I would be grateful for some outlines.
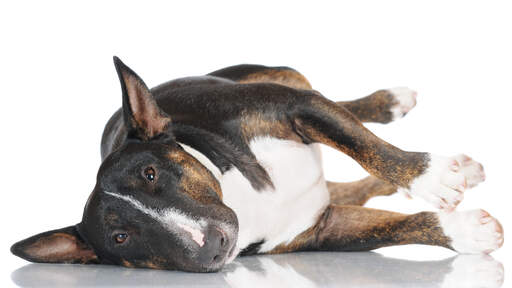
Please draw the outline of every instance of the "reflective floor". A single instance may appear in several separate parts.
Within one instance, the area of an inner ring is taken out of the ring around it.
[[[308,252],[279,255],[271,255],[243,257],[228,265],[219,273],[202,274],[142,269],[129,269],[120,267],[100,265],[78,265],[28,264],[11,273],[12,282],[22,287],[47,286],[55,287],[120,286],[209,287],[501,287],[503,282],[503,265],[488,255],[461,255],[439,261],[413,261],[388,258],[376,253],[363,252],[359,253]]]

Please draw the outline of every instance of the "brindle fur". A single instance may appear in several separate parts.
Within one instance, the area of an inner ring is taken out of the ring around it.
[[[362,206],[371,198],[377,196],[385,196],[394,194],[397,190],[397,187],[373,176],[369,176],[359,181],[344,183],[327,182],[327,187],[330,194],[330,203],[338,205],[357,205]]]
[[[303,138],[305,142],[317,142],[322,143],[344,152],[355,160],[372,175],[398,186],[407,187],[412,180],[420,175],[426,170],[429,159],[426,153],[410,152],[403,151],[392,145],[380,139],[362,125],[356,117],[346,109],[323,97],[312,97],[308,106],[303,107],[294,120],[296,130]]]
[[[287,244],[282,244],[274,249],[269,253],[282,253],[296,251],[322,250],[327,251],[365,251],[393,245],[418,244],[442,246],[451,249],[451,240],[443,234],[439,221],[434,212],[423,212],[411,215],[406,215],[398,213],[357,206],[330,204],[319,218],[316,225],[297,236],[294,240]]]
[[[379,90],[370,95],[369,96],[352,101],[341,102],[337,102],[337,104],[342,106],[355,115],[362,122],[372,122],[385,124],[391,122],[393,119],[393,115],[390,109],[397,103],[392,94],[387,90]]]

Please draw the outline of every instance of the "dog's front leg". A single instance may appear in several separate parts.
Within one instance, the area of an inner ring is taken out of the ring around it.
[[[488,253],[500,247],[503,242],[503,229],[499,222],[483,210],[476,210],[447,213],[423,212],[410,215],[350,205],[341,206],[337,205],[329,205],[315,225],[298,236],[291,242],[277,247],[270,253],[278,253],[309,250],[332,251],[365,251],[393,245],[418,244],[441,246],[463,253]]]
[[[401,188],[411,194],[420,196],[437,207],[442,209],[453,210],[463,198],[463,191],[467,188],[473,186],[484,180],[483,168],[480,164],[463,155],[452,157],[440,157],[429,153],[411,152],[404,151],[380,139],[363,126],[359,120],[345,108],[319,95],[310,98],[310,103],[299,108],[293,118],[296,132],[302,137],[305,142],[314,142],[326,144],[345,153],[354,159],[371,174]]]

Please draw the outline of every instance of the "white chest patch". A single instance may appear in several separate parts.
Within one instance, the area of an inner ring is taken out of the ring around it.
[[[236,212],[239,223],[238,249],[243,249],[252,243],[264,240],[259,252],[268,252],[281,243],[288,243],[301,233],[316,223],[318,217],[329,203],[329,195],[323,174],[321,156],[318,144],[306,145],[292,141],[266,137],[253,139],[250,144],[251,150],[261,164],[266,170],[274,184],[276,190],[255,191],[249,182],[235,167],[222,175],[218,169],[203,155],[191,148],[183,145],[185,150],[190,153],[200,161],[218,177],[224,197],[223,202]]]

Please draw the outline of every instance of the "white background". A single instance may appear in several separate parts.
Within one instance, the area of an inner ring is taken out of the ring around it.
[[[9,273],[28,263],[11,255],[8,248],[15,242],[36,233],[78,223],[86,200],[95,183],[96,172],[100,162],[99,147],[102,130],[109,117],[121,104],[120,89],[111,56],[117,55],[140,75],[150,87],[177,77],[204,74],[229,65],[244,63],[292,66],[307,76],[314,88],[333,100],[358,98],[381,88],[407,86],[418,91],[418,106],[402,120],[388,125],[367,125],[380,137],[405,150],[433,152],[444,156],[464,152],[484,164],[488,181],[466,193],[466,198],[458,209],[484,208],[499,219],[507,232],[511,224],[511,161],[510,116],[512,69],[512,6],[505,1],[354,1],[350,5],[337,2],[261,1],[242,2],[204,1],[181,1],[180,5],[156,1],[87,1],[80,5],[67,1],[1,1],[0,12],[1,187],[0,287],[12,285]],[[355,162],[340,153],[325,149],[326,178],[346,181],[361,178],[366,174]],[[450,251],[439,248],[415,246],[381,249],[384,254],[421,260],[453,255]],[[418,200],[407,200],[398,195],[373,201],[370,206],[403,212],[415,212],[432,208]],[[503,248],[492,255],[504,264],[506,273],[511,270],[510,248],[506,240]]]

